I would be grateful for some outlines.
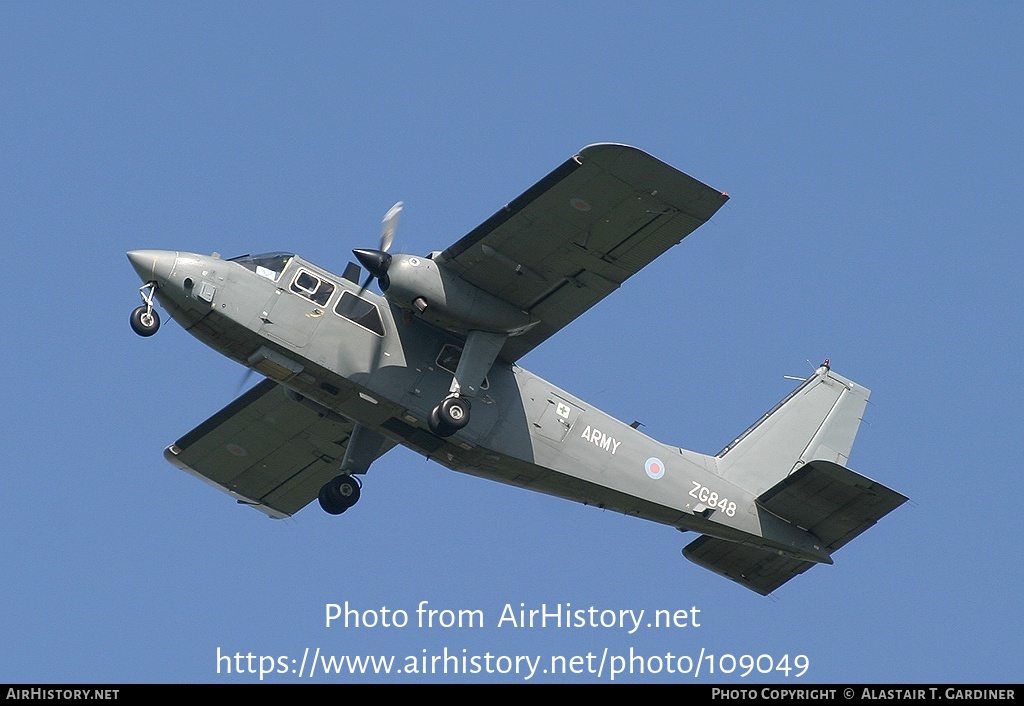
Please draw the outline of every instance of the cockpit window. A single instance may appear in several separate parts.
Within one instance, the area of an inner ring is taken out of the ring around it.
[[[329,299],[335,288],[333,284],[314,275],[304,270],[300,270],[291,285],[291,290],[300,294],[320,305],[325,305]]]
[[[335,312],[350,321],[371,331],[379,336],[384,336],[384,330],[381,317],[376,307],[371,303],[347,291],[342,294],[335,308]]]
[[[229,260],[235,262],[263,277],[272,281],[277,282],[290,260],[295,256],[291,253],[278,252],[262,254],[255,256],[245,255]]]

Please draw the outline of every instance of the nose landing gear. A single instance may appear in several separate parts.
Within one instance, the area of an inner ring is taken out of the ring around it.
[[[140,294],[144,304],[132,311],[130,318],[130,326],[136,334],[145,337],[151,336],[156,333],[160,325],[160,319],[154,307],[153,298],[156,288],[156,283],[151,281],[140,287]]]

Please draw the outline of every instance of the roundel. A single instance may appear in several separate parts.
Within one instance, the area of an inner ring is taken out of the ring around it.
[[[591,205],[587,201],[583,199],[578,197],[573,197],[569,202],[571,207],[578,211],[585,212],[589,212],[591,209]]]
[[[665,473],[665,465],[659,458],[653,457],[647,460],[645,464],[645,469],[648,476],[652,479],[657,480],[663,477]]]

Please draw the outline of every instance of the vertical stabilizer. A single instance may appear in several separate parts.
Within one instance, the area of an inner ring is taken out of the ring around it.
[[[845,467],[871,391],[832,372],[826,361],[813,375],[717,455],[721,476],[759,496],[809,461],[822,459]]]

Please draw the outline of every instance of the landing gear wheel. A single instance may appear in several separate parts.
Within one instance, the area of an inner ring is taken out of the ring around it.
[[[357,502],[360,496],[360,484],[352,475],[344,474],[336,477],[323,485],[318,494],[318,500],[323,510],[332,515],[338,515],[343,513]]]
[[[436,435],[443,438],[450,436],[455,433],[455,430],[445,425],[440,421],[438,413],[439,411],[439,406],[435,406],[430,413],[428,417],[428,425],[431,431]]]
[[[151,336],[156,333],[160,326],[160,320],[156,310],[149,306],[144,305],[138,307],[132,311],[130,318],[130,325],[134,332],[140,336],[147,337]]]
[[[448,397],[432,410],[428,419],[428,423],[432,431],[438,436],[447,437],[452,435],[463,428],[469,423],[470,415],[470,403],[465,397]]]

